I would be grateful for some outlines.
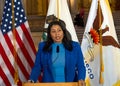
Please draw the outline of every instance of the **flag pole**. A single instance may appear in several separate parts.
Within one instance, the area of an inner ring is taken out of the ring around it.
[[[16,34],[14,29],[15,27],[15,20],[14,13],[15,15],[14,10],[14,0],[12,0],[12,24],[13,36],[13,40],[14,38],[13,42],[14,48],[15,50],[16,49],[16,43],[15,45],[16,40],[15,42],[16,38]],[[18,84],[16,83],[20,80],[18,78],[18,74],[17,61],[17,56],[16,51],[14,50],[14,54],[13,54],[15,62],[14,60],[14,64],[15,69],[14,78],[14,84]]]
[[[60,16],[59,13],[60,15],[59,8],[59,0],[57,0],[57,12],[58,22],[60,18]]]
[[[99,15],[99,19],[100,33],[100,74],[99,83],[101,84],[105,83],[104,82],[103,74],[104,70],[103,58],[102,45],[102,33],[101,22],[102,24],[101,16],[102,18],[101,13],[102,13],[100,7],[100,0],[98,0],[98,9]]]

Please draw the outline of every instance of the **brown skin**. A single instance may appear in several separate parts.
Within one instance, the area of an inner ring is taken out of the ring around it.
[[[83,80],[79,80],[78,82],[78,86],[86,86],[85,81]]]
[[[53,25],[51,28],[50,34],[54,42],[59,43],[61,43],[64,36],[64,35],[63,31],[59,25]]]

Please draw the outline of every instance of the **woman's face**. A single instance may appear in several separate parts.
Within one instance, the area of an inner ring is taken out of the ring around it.
[[[50,34],[52,39],[53,39],[54,42],[61,43],[64,35],[63,31],[59,25],[53,25],[51,28]]]

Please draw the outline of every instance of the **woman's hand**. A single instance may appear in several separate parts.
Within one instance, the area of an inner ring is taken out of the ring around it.
[[[34,83],[34,81],[32,80],[28,80],[28,83]]]
[[[78,82],[78,86],[86,86],[85,81],[83,80],[79,80]]]

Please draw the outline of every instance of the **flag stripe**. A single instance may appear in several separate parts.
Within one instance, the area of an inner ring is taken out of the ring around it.
[[[34,52],[35,55],[36,53],[36,52],[34,44],[30,35],[25,25],[23,24],[21,24],[21,28],[23,31],[23,32],[28,40],[29,43],[31,47]]]
[[[32,49],[29,42],[28,43],[28,38],[27,40],[26,35],[23,34],[23,29],[22,31],[21,27],[17,27],[17,29],[16,29],[21,39],[21,40],[25,40],[23,42],[25,46],[25,47],[27,50],[27,51],[31,57],[35,57],[34,51]],[[31,58],[34,63],[35,58]]]
[[[13,80],[13,76],[10,73],[9,69],[8,68],[1,55],[0,55],[0,63],[1,65],[0,66],[1,66],[3,72],[7,75],[6,77],[8,78],[9,81],[10,81],[10,83],[13,83],[14,80]],[[2,67],[4,67],[3,69]],[[4,86],[6,86],[5,84]],[[3,85],[0,85],[3,86]],[[2,84],[3,84],[3,83]]]
[[[17,60],[18,60],[17,63],[19,64],[20,67],[22,72],[24,73],[24,76],[26,77],[26,81],[29,78],[29,76],[26,70],[26,72],[24,66],[22,66],[23,65],[22,62],[20,61],[20,59],[19,59],[20,57],[18,57],[18,55],[17,56],[18,59]],[[14,54],[13,52],[15,52],[15,50],[13,46],[12,43],[10,43],[10,39],[9,39],[8,35],[4,35],[5,39],[8,44],[10,50],[11,49],[11,52]],[[5,59],[7,59],[7,56],[6,57],[4,56],[3,57],[5,57]],[[7,60],[4,60],[8,64]],[[26,52],[26,51],[23,51],[23,52]],[[1,47],[0,49],[2,49]],[[2,52],[3,50],[1,50]],[[3,55],[5,55],[4,53]],[[29,63],[31,64],[30,62]],[[33,63],[33,62],[32,62]],[[33,64],[32,64],[33,65]],[[14,73],[13,73],[14,74]]]
[[[1,86],[6,86],[5,83],[2,82],[4,82],[1,76],[0,78],[0,82]]]
[[[6,54],[1,44],[0,45],[0,51],[3,51],[1,52],[0,53],[3,59],[9,70],[12,76],[14,77],[14,73],[15,71],[12,64],[10,62],[7,56],[6,55]]]
[[[22,40],[21,40],[19,35],[17,31],[15,29],[16,35],[16,40],[20,47],[22,51],[22,52],[27,60],[30,66],[33,67],[33,63],[34,64],[31,58],[28,57],[31,57],[28,52],[26,48],[25,49],[25,45],[24,45]]]
[[[26,70],[23,64],[25,63],[22,63],[17,53],[14,48],[14,47],[11,42],[7,34],[5,35],[4,36],[9,48],[13,55],[16,54],[17,61],[17,65],[18,64],[20,68],[23,72],[26,77],[26,79],[27,79],[29,75]],[[6,56],[6,58],[7,58],[7,57]]]
[[[6,0],[5,3],[2,21],[0,27],[0,56],[1,56],[0,60],[1,66],[0,64],[1,70],[2,70],[0,74],[3,74],[1,78],[0,76],[0,85],[9,86],[17,85],[20,86],[22,85],[22,82],[26,82],[28,79],[32,68],[34,63],[36,52],[36,51],[29,27],[26,16],[25,17],[24,9],[23,9],[21,0],[13,0],[14,8],[15,9],[11,9],[13,6],[11,2],[11,0]],[[19,76],[18,75],[19,82],[17,83],[16,81],[14,84],[14,78],[15,72],[18,72]],[[14,17],[12,14],[13,10],[14,12]],[[14,22],[12,22],[12,18],[14,18]],[[14,28],[13,28],[12,24],[13,25],[14,23]],[[9,84],[7,83],[9,80]],[[15,64],[16,62],[17,64],[17,65]],[[15,70],[18,69],[18,71]],[[7,81],[4,80],[6,79]]]
[[[18,58],[17,63],[19,66],[19,67],[23,73],[27,80],[29,77],[29,75],[25,68],[23,64],[25,63],[22,63]]]
[[[3,79],[4,83],[7,83],[7,86],[11,86],[10,82],[6,76],[6,75],[3,71],[0,65],[0,74],[2,78],[2,81]]]
[[[19,75],[19,79],[22,81],[20,82],[24,81],[27,81],[28,80],[24,75],[22,70],[18,67]]]
[[[18,55],[22,63],[26,63],[27,64],[23,64],[26,69],[28,73],[30,72],[31,68],[25,57],[22,52],[22,51],[19,46],[17,42],[15,40],[14,44]],[[36,57],[35,56],[29,45],[29,44],[25,38],[25,37],[22,36],[24,36],[22,32],[21,34],[21,30],[20,32],[21,28],[17,28],[17,29],[22,40],[24,38],[24,44],[27,45],[26,48],[30,55],[32,57]],[[14,40],[12,36],[11,37],[12,33],[13,32],[9,32],[9,35],[8,33],[10,40]],[[32,58],[30,59],[34,60]],[[18,29],[19,29],[20,30],[18,30]]]

